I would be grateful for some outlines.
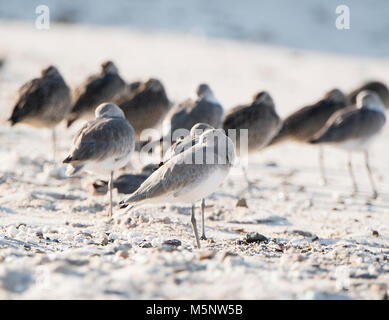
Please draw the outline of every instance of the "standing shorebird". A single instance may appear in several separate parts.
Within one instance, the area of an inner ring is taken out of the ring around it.
[[[123,112],[118,106],[108,103],[104,103],[96,108],[95,114],[96,119],[88,122],[78,131],[73,140],[72,148],[70,154],[63,162],[69,164],[68,174],[73,175],[82,170],[95,173],[106,176],[110,176],[109,184],[110,202],[109,214],[112,216],[112,195],[114,171],[124,167],[128,162],[135,147],[134,130],[125,117]]]
[[[357,95],[362,91],[367,90],[374,91],[380,98],[384,104],[387,110],[388,108],[389,110],[389,90],[387,86],[383,83],[378,81],[371,81],[364,84],[358,88],[352,91],[348,96],[352,104],[355,104]]]
[[[275,145],[287,141],[293,141],[303,143],[308,143],[315,135],[326,123],[329,118],[337,111],[349,106],[349,101],[342,91],[338,89],[334,89],[326,93],[326,94],[321,100],[314,104],[302,108],[293,113],[283,120],[283,124],[279,132],[268,145],[269,146]],[[325,173],[322,146],[319,149],[319,165],[323,183],[326,184],[326,178]]]
[[[53,159],[55,159],[56,143],[55,126],[67,116],[71,108],[71,92],[57,68],[53,66],[49,66],[41,71],[41,77],[32,80],[23,85],[19,90],[19,94],[17,102],[9,119],[12,126],[17,123],[24,123],[39,128],[44,127],[52,129],[53,149]]]
[[[379,97],[375,92],[366,90],[361,92],[357,96],[356,108],[345,110],[341,110],[337,112],[328,120],[326,124],[310,142],[314,144],[329,144],[346,150],[349,154],[348,168],[353,183],[354,193],[358,191],[356,182],[352,167],[351,158],[351,152],[356,151],[360,151],[364,153],[366,167],[373,190],[373,198],[377,198],[377,191],[369,164],[368,149],[372,143],[384,126],[386,121],[386,111],[383,103]]]
[[[198,143],[201,135],[205,131],[214,129],[213,127],[207,124],[203,123],[198,123],[192,127],[190,131],[190,135],[177,140],[167,151],[164,156],[164,161],[160,165],[167,162],[175,156],[183,152]],[[206,240],[205,229],[205,200],[203,197],[201,200],[202,230],[202,234],[200,238],[202,240]]]
[[[215,128],[221,128],[224,114],[223,108],[215,97],[213,92],[208,84],[200,84],[196,91],[198,98],[197,100],[188,99],[181,103],[174,106],[167,114],[163,122],[163,137],[172,138],[172,143],[176,140],[174,136],[175,131],[181,129],[189,130],[197,123],[205,123]]]
[[[229,130],[235,130],[236,138],[235,147],[236,145],[237,154],[242,155],[241,153],[247,152],[250,153],[259,151],[266,146],[281,128],[281,120],[276,111],[273,100],[267,92],[263,91],[255,95],[251,104],[237,106],[229,111],[226,116],[223,124],[223,128],[227,135]],[[248,130],[247,135],[247,150],[241,150],[241,138],[242,130]],[[245,177],[250,187],[251,184],[248,179],[245,166],[242,166]]]
[[[82,86],[76,89],[76,101],[68,117],[67,126],[70,127],[73,122],[81,118],[85,118],[88,120],[92,118],[97,106],[104,102],[107,102],[115,99],[115,97],[119,96],[126,87],[125,83],[118,73],[118,69],[112,61],[107,61],[101,64],[101,73],[90,76]]]
[[[120,203],[122,208],[126,207],[130,205],[130,210],[146,204],[172,203],[192,203],[191,221],[198,249],[200,245],[196,223],[195,214],[195,202],[205,197],[214,192],[227,176],[235,158],[235,150],[232,140],[226,136],[222,130],[211,129],[206,131],[200,136],[197,144],[170,159],[159,168],[132,194],[125,200]]]
[[[141,84],[133,91],[131,99],[128,100],[120,104],[119,106],[124,112],[127,119],[132,125],[135,131],[136,140],[139,140],[141,132],[145,129],[152,128],[158,125],[169,110],[170,103],[162,83],[156,79],[150,79]]]

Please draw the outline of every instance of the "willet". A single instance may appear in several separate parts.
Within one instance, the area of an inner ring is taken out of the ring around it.
[[[352,104],[356,104],[356,98],[359,93],[364,90],[370,90],[375,92],[380,98],[384,104],[387,109],[389,108],[389,90],[387,86],[383,83],[378,81],[371,81],[364,84],[358,88],[352,91],[348,96]]]
[[[213,127],[205,123],[197,123],[192,127],[190,131],[190,135],[181,137],[174,142],[166,152],[164,156],[163,162],[166,162],[172,158],[176,155],[181,153],[187,149],[188,149],[197,143],[198,143],[200,135],[205,131],[207,130],[216,129]]]
[[[113,182],[113,188],[117,189],[118,193],[126,194],[130,194],[137,190],[139,187],[151,174],[154,171],[159,167],[158,164],[152,164],[144,167],[140,173],[136,174],[123,174],[116,178]],[[105,195],[108,191],[108,186],[109,182],[104,180],[99,179],[92,184],[93,188],[93,194],[98,195]]]
[[[377,198],[377,193],[369,163],[368,150],[371,144],[380,132],[384,126],[386,121],[386,111],[383,103],[379,97],[375,92],[366,90],[360,92],[357,96],[357,101],[356,108],[345,110],[341,110],[337,112],[328,120],[326,124],[310,142],[316,144],[329,144],[346,150],[349,154],[348,168],[353,184],[354,192],[358,191],[356,182],[351,163],[351,152],[356,151],[360,151],[364,153],[366,167],[373,190],[373,197]]]
[[[281,128],[281,120],[276,111],[274,103],[272,98],[265,90],[256,94],[253,98],[252,103],[245,105],[241,105],[234,108],[229,111],[226,116],[223,124],[223,128],[228,135],[228,130],[235,130],[236,141],[235,143],[237,155],[244,156],[241,154],[246,152],[250,153],[259,151],[266,146]],[[247,135],[247,149],[241,150],[241,130],[248,130]],[[242,164],[244,175],[250,187],[251,184],[248,179],[246,169]]]
[[[177,140],[167,151],[164,156],[164,161],[160,165],[168,161],[175,156],[181,153],[190,148],[194,145],[197,144],[201,135],[205,131],[214,129],[213,127],[205,123],[198,123],[192,127],[190,131],[190,135]],[[200,238],[202,240],[206,240],[205,229],[205,200],[204,197],[201,201],[202,226],[202,234]]]
[[[349,101],[342,91],[338,89],[333,89],[325,94],[325,96],[319,101],[313,105],[309,105],[298,110],[287,117],[283,120],[283,124],[279,132],[268,145],[269,146],[275,145],[282,142],[291,141],[303,143],[308,143],[314,136],[325,124],[334,112],[344,108],[349,105]],[[326,184],[326,180],[323,157],[323,149],[319,146],[319,165],[322,179],[324,184]]]
[[[164,88],[161,82],[156,79],[149,79],[149,80],[139,85],[132,93],[132,98],[120,104],[119,107],[123,110],[128,121],[130,121],[135,131],[136,140],[139,140],[140,135],[144,129],[152,128],[158,125],[162,120],[169,110],[170,104]]]
[[[83,118],[90,120],[93,116],[95,110],[98,105],[104,102],[108,102],[115,99],[115,97],[119,96],[126,87],[125,83],[118,73],[118,69],[112,61],[107,61],[101,64],[102,69],[100,73],[89,77],[83,85],[76,89],[75,96],[76,96],[75,103],[68,117],[67,126],[70,127],[72,123],[78,119]]]
[[[146,204],[171,203],[192,203],[191,221],[198,248],[200,248],[200,243],[197,230],[195,215],[195,202],[204,198],[215,191],[227,176],[235,158],[235,152],[233,143],[231,139],[227,137],[221,129],[214,129],[206,131],[201,135],[197,144],[170,159],[159,168],[131,195],[125,200],[120,203],[122,208],[130,206],[130,210]]]
[[[176,130],[184,129],[188,131],[197,123],[205,123],[215,128],[221,128],[224,114],[223,108],[215,97],[213,92],[208,84],[200,84],[197,88],[196,93],[198,98],[196,100],[190,99],[185,100],[185,101],[174,106],[170,109],[163,121],[163,137],[159,142],[163,142],[163,139],[168,139],[174,143],[176,139],[175,134]]]
[[[95,114],[96,119],[88,122],[82,127],[74,137],[70,154],[62,163],[69,163],[68,174],[73,175],[82,170],[88,171],[110,177],[109,183],[110,201],[109,213],[112,217],[112,198],[113,180],[114,172],[127,164],[134,149],[135,142],[134,137],[134,129],[127,121],[122,110],[118,106],[108,103],[104,103],[96,108]]]
[[[67,116],[71,108],[71,92],[57,68],[53,66],[49,66],[41,71],[41,77],[32,80],[23,85],[19,90],[18,95],[18,99],[11,116],[9,120],[12,126],[17,123],[24,123],[39,128],[44,127],[52,129],[53,149],[53,159],[55,159],[56,143],[55,126]]]

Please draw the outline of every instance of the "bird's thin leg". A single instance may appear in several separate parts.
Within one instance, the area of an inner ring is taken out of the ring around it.
[[[56,132],[55,127],[53,127],[52,132],[52,139],[53,155],[53,160],[55,163],[56,157]]]
[[[324,159],[323,147],[321,145],[319,148],[319,164],[321,176],[322,182],[323,185],[327,185],[327,181],[325,172]]]
[[[196,240],[197,246],[199,248],[201,247],[200,244],[198,233],[196,222],[195,215],[195,204],[192,204],[191,221],[192,226]]]
[[[110,179],[108,184],[109,194],[110,205],[109,210],[109,216],[112,217],[113,213],[112,206],[113,208],[112,197],[113,181],[113,177],[114,173],[112,170],[110,174]]]
[[[378,194],[377,191],[373,177],[371,169],[369,164],[369,160],[368,151],[366,151],[368,150],[364,151],[365,161],[366,168],[369,176],[370,181],[373,191],[373,197],[374,199],[377,198]]]
[[[251,194],[251,188],[253,185],[253,183],[249,180],[247,172],[247,168],[245,166],[241,166],[245,180],[246,180],[248,186],[248,190]]]
[[[205,233],[205,200],[203,197],[201,204],[202,221],[202,235],[200,239],[203,240],[207,240]]]
[[[351,159],[351,154],[349,151],[348,156],[348,166],[349,172],[353,185],[353,192],[354,194],[358,192],[358,189],[355,177],[353,171],[353,169]]]

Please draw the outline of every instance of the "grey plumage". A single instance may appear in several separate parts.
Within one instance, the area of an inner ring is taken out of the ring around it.
[[[325,94],[323,98],[316,103],[302,108],[293,113],[283,120],[283,123],[281,128],[277,135],[272,139],[268,146],[272,146],[283,142],[290,141],[305,143],[309,142],[325,124],[332,115],[339,110],[345,109],[349,104],[349,100],[341,90],[337,89],[333,89]],[[321,147],[319,149],[319,165],[323,183],[326,184],[327,180],[325,174],[323,151]]]
[[[284,119],[282,126],[279,132],[268,145],[269,146],[290,140],[306,143],[310,141],[317,132],[322,128],[333,113],[349,105],[349,101],[342,91],[338,89],[333,89],[327,93],[321,100],[314,104],[301,108]]]
[[[192,147],[175,156],[165,163],[154,172],[150,176],[141,186],[124,201],[120,203],[122,208],[126,207],[130,204],[132,208],[148,203],[160,203],[191,202],[192,204],[196,201],[205,197],[214,191],[226,177],[234,161],[235,153],[234,146],[231,140],[220,130],[206,130],[200,137],[199,142]],[[194,208],[192,205],[192,214],[191,219],[193,228],[196,238],[197,246],[200,247],[199,239],[194,214]],[[217,135],[217,143],[214,142]]]
[[[115,96],[112,100],[113,103],[119,106],[121,104],[133,98],[138,89],[142,84],[142,82],[140,81],[133,81],[135,82],[127,83],[126,83],[124,88],[119,94]]]
[[[126,194],[130,194],[137,190],[142,183],[147,179],[149,175],[145,174],[123,174],[116,178],[113,182],[113,188],[118,190],[118,193]],[[93,184],[94,195],[95,194],[105,195],[108,191],[108,181],[100,180],[96,180]]]
[[[200,135],[205,131],[214,129],[213,127],[205,123],[197,123],[191,128],[189,136],[181,137],[182,138],[176,140],[166,152],[164,155],[164,162],[168,161],[176,155],[177,155],[183,152],[191,147],[197,143],[198,143]]]
[[[92,118],[95,110],[98,105],[104,102],[114,101],[115,97],[119,96],[126,87],[125,83],[118,73],[118,69],[112,61],[106,61],[101,66],[102,69],[100,73],[89,77],[83,85],[76,89],[75,102],[69,115],[67,125],[68,127],[76,120],[83,117]]]
[[[112,197],[113,179],[114,171],[126,165],[134,149],[135,142],[134,137],[134,131],[131,125],[127,121],[122,110],[114,104],[104,103],[99,106],[96,110],[96,119],[88,122],[78,131],[73,140],[72,150],[69,155],[63,162],[69,164],[70,171],[67,173],[74,174],[82,170],[106,175],[110,174],[110,181],[109,185],[110,193],[110,214],[112,214]]]
[[[383,83],[378,81],[370,81],[365,83],[351,92],[349,93],[348,98],[349,98],[351,103],[354,104],[356,103],[356,98],[358,94],[362,91],[367,90],[374,91],[380,98],[384,104],[387,109],[389,108],[389,90],[387,86]]]
[[[71,107],[71,101],[70,90],[58,70],[54,66],[50,66],[41,71],[41,77],[32,80],[23,85],[19,90],[18,94],[18,98],[10,118],[11,125],[18,123],[25,123],[35,127],[43,127],[52,128],[65,118],[69,112]]]
[[[229,111],[226,116],[223,124],[223,128],[228,135],[228,130],[235,129],[236,131],[236,147],[238,154],[240,149],[240,130],[244,129],[248,130],[248,152],[258,151],[267,145],[278,132],[281,126],[281,120],[276,111],[273,100],[267,92],[263,91],[255,95],[251,104],[237,106]]]
[[[164,162],[160,162],[160,166],[171,159],[175,156],[183,152],[198,143],[201,135],[205,131],[214,129],[213,127],[205,123],[198,123],[192,127],[190,131],[190,135],[181,138],[177,140],[171,146],[167,151],[164,156]],[[203,198],[201,203],[202,223],[202,234],[200,238],[202,240],[206,240],[205,229],[205,199]]]
[[[64,119],[66,118],[71,108],[71,92],[57,68],[53,66],[49,66],[41,71],[41,77],[32,80],[23,85],[19,90],[18,94],[18,98],[13,110],[12,114],[8,121],[10,121],[12,126],[17,123],[24,123],[39,128],[43,127],[52,129],[53,150],[53,158],[55,161],[56,147],[56,143],[55,126]]]
[[[200,84],[196,91],[198,98],[197,100],[189,99],[181,103],[176,105],[169,111],[164,120],[164,136],[172,134],[178,129],[185,129],[189,131],[196,123],[205,123],[215,128],[221,128],[224,115],[224,111],[222,106],[216,99],[210,87],[206,84]]]
[[[159,165],[151,164],[144,167],[140,173],[136,174],[123,174],[116,178],[113,182],[113,188],[117,189],[118,193],[126,194],[130,194],[137,190],[142,183],[150,176],[150,174],[158,168]],[[108,191],[108,181],[102,180],[96,180],[92,185],[94,194],[105,195]]]
[[[120,104],[119,106],[124,112],[127,119],[132,125],[135,131],[136,139],[139,140],[140,135],[144,129],[152,128],[158,125],[162,120],[169,110],[170,103],[162,83],[156,79],[150,79],[145,82],[140,84],[134,89],[130,99]]]
[[[356,97],[357,105],[337,112],[329,119],[325,125],[310,142],[314,144],[329,144],[347,150],[349,154],[348,167],[351,179],[353,183],[354,193],[357,192],[357,186],[351,163],[351,152],[356,151],[364,152],[366,168],[369,176],[373,191],[373,197],[377,198],[377,192],[369,163],[368,149],[371,143],[380,132],[386,123],[386,111],[383,103],[377,94],[373,91],[361,91]]]
[[[349,108],[345,110],[341,110],[332,115],[325,125],[310,142],[314,144],[320,143],[341,144],[350,140],[354,140],[367,139],[374,136],[380,132],[385,124],[386,120],[385,113],[372,109],[367,99],[371,96],[375,95],[379,101],[379,98],[371,91],[362,91],[361,100],[360,105]],[[363,144],[359,146],[363,149]],[[359,147],[356,146],[357,150]]]

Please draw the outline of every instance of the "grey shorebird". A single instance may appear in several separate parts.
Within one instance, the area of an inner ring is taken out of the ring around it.
[[[83,84],[75,90],[75,102],[68,117],[67,126],[70,127],[74,121],[83,118],[89,120],[93,117],[96,107],[102,103],[112,101],[121,94],[126,87],[124,80],[120,76],[117,68],[112,61],[107,61],[101,64],[101,73],[89,77],[84,84]]]
[[[215,97],[215,96],[208,84],[201,84],[196,88],[197,100],[189,99],[185,100],[185,101],[174,106],[170,109],[163,121],[163,138],[159,141],[161,142],[165,139],[169,139],[174,143],[176,139],[180,137],[181,133],[176,137],[177,130],[183,129],[189,131],[196,123],[205,123],[215,128],[221,128],[224,115],[224,111],[222,106]]]
[[[125,117],[123,112],[118,106],[108,103],[104,103],[96,108],[95,114],[96,119],[88,122],[78,131],[73,140],[71,151],[69,155],[62,163],[70,164],[67,173],[70,175],[74,175],[82,170],[110,177],[109,182],[110,204],[109,213],[112,217],[112,193],[114,172],[127,164],[134,149],[135,143],[134,134],[134,130]]]
[[[130,194],[137,190],[142,183],[150,176],[152,172],[156,170],[160,166],[157,164],[150,164],[143,167],[140,173],[136,174],[123,174],[116,178],[113,182],[113,189],[117,188],[118,193],[126,194]],[[104,180],[99,179],[92,183],[93,191],[93,195],[105,195],[108,191],[108,186],[109,182]]]
[[[224,134],[223,130],[210,129],[204,132],[199,138],[198,143],[181,153],[173,157],[156,170],[150,176],[139,188],[125,200],[120,202],[121,208],[130,207],[126,210],[131,210],[147,204],[178,203],[192,203],[191,221],[198,249],[200,245],[195,216],[195,202],[206,197],[217,189],[221,183],[225,180],[234,161],[235,153],[233,142]]]
[[[379,97],[375,92],[366,90],[359,93],[356,100],[356,108],[338,111],[329,119],[324,127],[318,132],[316,137],[309,142],[315,144],[328,144],[346,150],[349,155],[348,168],[353,183],[354,193],[358,191],[356,182],[352,167],[351,158],[351,152],[358,151],[363,152],[365,157],[365,164],[373,190],[373,198],[377,198],[377,190],[374,181],[369,163],[369,159],[368,150],[371,144],[382,130],[386,122],[386,110],[383,103]]]
[[[25,84],[19,89],[18,98],[11,116],[8,120],[12,126],[18,123],[24,123],[39,128],[52,128],[53,150],[53,157],[55,160],[56,144],[55,126],[67,116],[71,108],[71,92],[57,68],[53,66],[49,66],[41,71],[41,77],[33,79]]]
[[[244,105],[240,105],[230,110],[226,116],[223,124],[223,128],[228,135],[229,130],[235,130],[235,134],[236,140],[235,144],[237,153],[239,156],[241,152],[246,152],[250,153],[259,151],[265,147],[279,131],[281,127],[281,120],[276,111],[273,99],[266,91],[261,91],[254,96],[252,103]],[[241,130],[247,130],[247,150],[241,150]],[[251,184],[247,176],[246,170],[244,166],[242,166],[245,177],[250,187]]]
[[[169,110],[170,104],[163,85],[158,79],[151,78],[145,82],[140,84],[137,88],[133,90],[131,99],[125,101],[118,106],[123,110],[126,117],[133,127],[135,131],[136,140],[138,141],[143,130],[154,127],[161,123],[163,119]]]
[[[381,100],[384,104],[387,110],[388,108],[389,110],[389,90],[387,86],[383,83],[379,81],[370,81],[365,83],[351,92],[350,92],[348,96],[352,104],[355,104],[357,95],[362,91],[367,90],[373,91],[379,96]]]
[[[288,141],[292,141],[302,143],[308,143],[326,123],[329,118],[337,111],[343,109],[349,105],[349,101],[343,92],[338,89],[333,89],[325,94],[325,96],[315,104],[309,105],[302,108],[293,113],[284,119],[282,126],[279,132],[267,146],[271,146]],[[323,156],[324,158],[322,147],[319,147],[319,165],[322,179],[324,184],[326,184],[326,180]]]
[[[198,123],[192,127],[190,131],[190,135],[183,137],[179,139],[173,144],[171,146],[167,151],[164,156],[164,160],[160,163],[160,167],[162,165],[177,155],[192,147],[193,145],[197,144],[200,138],[201,134],[205,131],[214,129],[213,127],[207,124],[203,123]],[[205,200],[203,197],[201,200],[202,230],[202,234],[200,238],[202,240],[206,240],[205,229]]]

